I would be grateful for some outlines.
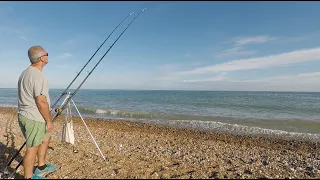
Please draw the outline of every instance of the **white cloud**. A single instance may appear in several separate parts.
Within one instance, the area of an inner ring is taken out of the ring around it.
[[[279,38],[277,42],[280,43],[294,43],[304,41],[309,39],[310,38],[309,36],[311,35],[307,35],[303,36],[289,37]]]
[[[153,75],[152,72],[146,71],[140,71],[138,72],[122,72],[121,74],[117,74],[108,72],[102,73],[93,73],[88,79],[83,86],[83,88],[91,88],[93,87],[97,88],[118,89],[127,89],[129,88],[138,89],[145,86],[146,87],[154,85],[151,79],[152,75]]]
[[[220,58],[223,57],[235,56],[244,55],[251,55],[256,53],[256,51],[242,51],[243,47],[238,46],[228,49],[225,50],[218,54],[216,57]]]
[[[193,83],[208,82],[214,82],[227,80],[227,78],[223,76],[215,76],[217,77],[209,78],[194,80],[185,80],[182,82],[189,83]]]
[[[226,72],[244,70],[259,69],[266,68],[275,67],[283,65],[305,62],[320,60],[320,48],[314,48],[312,49],[299,50],[285,53],[263,57],[236,60],[232,61],[211,66],[204,67],[186,71],[182,71],[174,74],[178,75],[204,74],[209,73]]]
[[[190,63],[179,63],[165,64],[157,67],[153,70],[151,70],[152,74],[153,74],[152,81],[156,81],[158,82],[165,81],[169,82],[168,81],[172,82],[183,81],[178,75],[175,75],[176,72],[182,71],[190,68],[191,67],[196,67],[201,66],[202,63],[200,62],[194,62]]]
[[[248,44],[252,44],[263,43],[276,39],[273,37],[271,37],[266,35],[262,35],[262,36],[243,37],[238,37],[233,39],[234,45],[236,46],[240,46]]]
[[[19,37],[22,39],[27,40],[27,37],[23,36]]]
[[[224,89],[233,90],[256,91],[304,91],[319,92],[320,86],[320,72],[313,72],[311,73],[304,73],[295,75],[279,76],[262,78],[258,79],[237,80],[233,80],[223,81],[220,85],[219,83],[219,88]]]
[[[57,69],[65,71],[68,70],[73,70],[74,72],[78,71],[76,69],[77,66],[73,65],[71,67],[70,63],[75,59],[73,54],[66,52],[68,53],[63,53],[59,55],[55,55],[52,57],[51,57],[49,52],[49,57],[50,69]]]
[[[93,34],[87,33],[83,33],[81,34],[77,34],[72,37],[64,42],[64,44],[69,46],[70,45],[76,45],[80,43],[86,43],[84,42],[90,41],[102,43],[102,38],[103,40],[107,37],[99,37]],[[99,43],[99,45],[98,48],[100,45]]]
[[[296,76],[301,77],[316,77],[320,76],[320,72],[313,72],[311,73],[299,74]]]
[[[58,56],[57,57],[57,58],[62,59],[67,59],[75,56],[73,55],[72,54],[67,52],[67,53],[62,54]]]
[[[320,72],[312,72],[310,73],[303,73],[295,75],[279,76],[262,78],[258,79],[254,79],[238,81],[229,81],[232,82],[244,82],[261,83],[267,83],[265,82],[275,83],[280,82],[280,83],[292,81],[290,82],[308,82],[316,80],[312,78],[316,78],[319,79],[320,75]]]
[[[238,37],[234,38],[227,42],[224,43],[232,43],[232,47],[228,49],[226,49],[219,53],[216,57],[219,58],[224,57],[228,57],[232,56],[234,57],[238,56],[251,55],[257,53],[257,51],[251,50],[242,50],[244,49],[243,46],[250,44],[254,44],[265,43],[272,40],[276,39],[275,37],[271,37],[266,35],[262,35],[260,36],[242,37]]]
[[[212,77],[214,78],[210,78],[195,80],[184,80],[183,82],[187,83],[191,83],[206,82],[213,82],[225,80],[225,78],[223,77]]]

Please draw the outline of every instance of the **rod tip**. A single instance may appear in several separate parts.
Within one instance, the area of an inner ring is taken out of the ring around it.
[[[143,11],[142,12],[147,9],[145,8],[141,10]]]
[[[130,16],[135,13],[133,12],[129,14],[131,15]]]

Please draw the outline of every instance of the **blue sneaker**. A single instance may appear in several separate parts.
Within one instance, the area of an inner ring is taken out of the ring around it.
[[[31,178],[32,179],[50,179],[48,178],[42,177],[37,175],[33,174]]]
[[[46,164],[46,168],[42,170],[38,169],[38,167],[35,169],[34,174],[34,175],[38,176],[43,177],[49,174],[50,173],[55,172],[57,168],[57,165],[54,165]]]

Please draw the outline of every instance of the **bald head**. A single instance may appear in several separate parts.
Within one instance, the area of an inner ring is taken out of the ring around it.
[[[29,58],[31,63],[33,64],[38,62],[40,61],[39,57],[40,57],[46,54],[46,53],[45,49],[40,46],[31,46],[33,47],[29,48],[28,53]]]

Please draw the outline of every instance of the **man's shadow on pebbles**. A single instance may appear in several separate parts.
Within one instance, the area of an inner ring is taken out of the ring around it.
[[[8,178],[9,175],[3,174],[8,162],[9,162],[18,151],[19,150],[11,147],[9,147],[7,146],[1,142],[0,143],[0,179],[7,178]],[[21,150],[20,152],[15,158],[11,164],[13,164],[17,165],[23,157],[21,155]],[[16,172],[15,172],[13,178],[18,179],[24,179],[24,176]],[[14,168],[13,168],[9,166],[7,169],[7,170],[9,173],[10,174],[15,171],[16,170],[14,170],[15,166],[13,166]]]

